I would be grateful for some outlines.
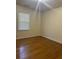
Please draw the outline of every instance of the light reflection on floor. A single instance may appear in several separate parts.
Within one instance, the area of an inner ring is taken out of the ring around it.
[[[26,50],[25,46],[21,46],[19,49],[20,56],[19,54],[20,58],[21,59],[25,59],[26,57]]]

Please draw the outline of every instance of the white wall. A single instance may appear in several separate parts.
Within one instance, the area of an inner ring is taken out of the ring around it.
[[[25,13],[29,13],[31,17],[30,18],[30,30],[26,31],[17,31],[16,33],[16,37],[17,39],[21,38],[25,38],[35,36],[39,36],[40,34],[40,20],[38,14],[37,15],[36,11],[30,9],[23,6],[17,5],[16,6],[16,20],[18,25],[18,13],[20,12]],[[17,27],[17,26],[16,25],[16,27]]]
[[[62,41],[62,8],[60,7],[58,8],[56,8],[46,12],[42,14],[42,34],[41,32],[42,36],[46,37],[50,39],[61,43]]]

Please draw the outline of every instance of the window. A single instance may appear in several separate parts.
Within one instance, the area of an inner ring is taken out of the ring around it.
[[[29,26],[29,22],[30,18],[29,20],[29,14],[21,13],[19,13],[18,18],[18,30],[29,30],[30,29]]]

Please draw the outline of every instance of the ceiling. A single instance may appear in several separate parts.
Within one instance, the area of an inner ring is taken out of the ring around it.
[[[36,9],[41,11],[45,11],[51,9],[52,8],[56,8],[62,6],[62,0],[43,0],[40,2],[37,0],[16,0],[16,3],[30,8],[32,9]]]

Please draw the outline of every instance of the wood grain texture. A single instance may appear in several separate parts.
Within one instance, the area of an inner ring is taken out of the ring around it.
[[[56,42],[40,36],[36,37],[28,38],[16,40],[16,59],[63,59],[61,58],[62,56],[62,45]]]

